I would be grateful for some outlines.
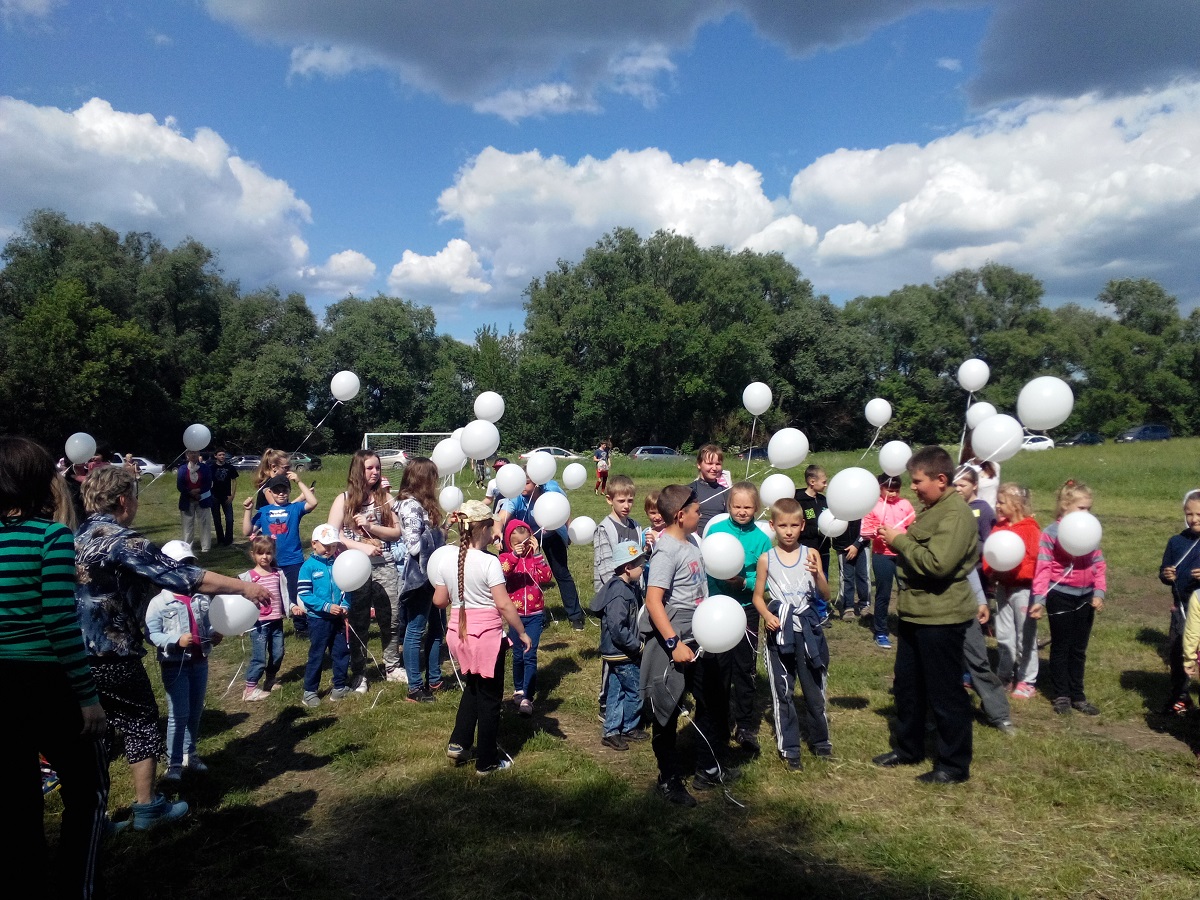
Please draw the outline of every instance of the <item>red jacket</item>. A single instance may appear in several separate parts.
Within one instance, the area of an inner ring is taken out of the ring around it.
[[[544,608],[544,599],[542,587],[553,583],[553,574],[540,549],[536,555],[517,556],[511,549],[511,533],[518,527],[529,528],[528,524],[518,519],[512,519],[507,523],[504,533],[504,550],[498,558],[505,576],[506,589],[519,614],[523,616],[540,613]]]
[[[1006,530],[1014,532],[1020,536],[1025,546],[1025,554],[1017,568],[1006,572],[995,572],[983,559],[983,569],[986,577],[1012,587],[1031,588],[1037,561],[1041,531],[1039,525],[1033,517],[1026,517],[1013,525],[1006,519],[998,519],[992,533]]]

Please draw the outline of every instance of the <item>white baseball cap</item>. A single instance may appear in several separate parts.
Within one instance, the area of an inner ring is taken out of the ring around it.
[[[317,526],[313,529],[312,536],[312,540],[328,546],[341,543],[341,538],[337,529],[331,525],[326,523]]]
[[[181,540],[171,540],[161,547],[163,554],[179,562],[191,561],[195,561],[197,558],[190,544]]]

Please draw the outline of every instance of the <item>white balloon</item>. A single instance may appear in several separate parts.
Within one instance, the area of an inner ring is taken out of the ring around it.
[[[768,445],[768,457],[772,466],[778,469],[788,469],[799,465],[807,457],[809,450],[809,443],[807,438],[800,430],[793,428],[784,428],[772,436]]]
[[[371,576],[372,563],[369,557],[363,552],[356,549],[347,549],[338,554],[331,569],[334,582],[341,591],[348,593],[355,591],[364,586]]]
[[[1061,379],[1053,376],[1042,376],[1033,379],[1022,388],[1017,401],[1017,416],[1026,428],[1037,430],[1051,429],[1061,424],[1070,416],[1074,403],[1073,393],[1069,385]]]
[[[881,470],[890,476],[898,476],[904,472],[913,452],[910,446],[905,442],[896,440],[888,442],[881,447],[879,453],[879,462]]]
[[[1017,420],[1006,414],[998,414],[985,419],[971,431],[971,443],[975,456],[982,461],[1002,462],[1010,458],[1020,451],[1024,437],[1024,430]]]
[[[580,516],[571,520],[568,526],[568,536],[572,544],[586,545],[592,542],[597,526],[596,522],[589,516]]]
[[[964,360],[960,366],[957,373],[958,382],[963,389],[973,393],[982,389],[987,384],[990,377],[990,367],[983,361],[976,358]]]
[[[981,422],[990,417],[999,413],[993,404],[986,402],[979,402],[971,405],[968,409],[966,415],[966,424],[969,429],[973,429],[978,426]]]
[[[242,596],[231,594],[219,594],[214,596],[209,607],[209,620],[214,630],[223,635],[230,636],[242,634],[253,628],[259,619],[259,609],[256,604]]]
[[[790,477],[782,473],[775,473],[764,479],[759,492],[761,501],[765,507],[769,507],[778,500],[785,498],[794,498],[796,491],[795,485]]]
[[[485,391],[474,400],[474,411],[477,419],[488,421],[493,423],[497,422],[502,418],[505,411],[505,403],[501,395],[493,391]]]
[[[771,389],[764,382],[753,382],[744,389],[742,397],[744,406],[752,416],[759,416],[766,412],[770,407],[773,401]]]
[[[526,473],[520,465],[513,463],[507,463],[496,472],[496,485],[502,496],[508,499],[515,498],[523,492],[526,484]]]
[[[562,482],[564,487],[570,490],[576,489],[582,486],[588,479],[588,471],[582,464],[575,462],[567,465],[562,474]]]
[[[756,520],[756,524],[760,531],[771,540],[774,540],[775,534],[772,524],[767,520],[760,520]]]
[[[848,527],[848,522],[837,518],[831,510],[827,509],[822,511],[818,518],[818,528],[821,533],[830,538],[835,538],[844,534]]]
[[[1018,534],[1009,530],[1001,530],[992,532],[983,545],[983,556],[989,567],[998,572],[1009,572],[1018,567],[1024,558],[1026,550],[1024,542]]]
[[[826,493],[829,509],[836,518],[848,522],[860,519],[873,509],[880,496],[879,484],[875,476],[869,471],[860,467],[851,467],[838,472],[829,482]]]
[[[435,572],[439,571],[444,562],[448,566],[442,573],[444,577],[457,577],[457,561],[458,547],[457,543],[449,543],[437,548],[430,554],[427,564],[426,570],[432,580]]]
[[[464,495],[461,489],[454,485],[448,485],[439,492],[439,505],[442,510],[448,513],[455,511],[464,503]]]
[[[745,565],[745,550],[736,536],[726,532],[714,532],[703,538],[701,545],[701,553],[707,574],[718,580],[728,579],[742,573]]]
[[[714,526],[720,522],[728,520],[730,517],[728,513],[720,513],[712,517],[706,525],[701,536],[706,538]]]
[[[1065,551],[1073,557],[1087,556],[1099,547],[1102,536],[1102,527],[1098,519],[1088,511],[1077,510],[1064,516],[1058,524],[1058,541]]]
[[[555,530],[565,525],[570,517],[570,506],[568,498],[563,493],[553,492],[546,492],[535,501],[533,508],[534,521],[542,528],[548,530]]]
[[[67,440],[65,446],[65,453],[68,459],[73,463],[81,464],[86,462],[96,454],[96,442],[91,435],[83,432],[79,432],[71,435]]]
[[[557,466],[556,461],[552,455],[544,451],[535,451],[526,458],[525,470],[530,480],[537,484],[543,484],[555,477]]]
[[[477,419],[464,427],[460,439],[460,443],[467,456],[473,459],[487,459],[497,451],[500,443],[500,436],[496,425],[489,421],[481,419]]]
[[[722,653],[730,650],[746,639],[747,619],[745,611],[737,601],[730,596],[717,594],[705,598],[697,605],[692,620],[692,634],[700,648],[708,653]]]
[[[890,421],[892,414],[892,408],[890,403],[886,400],[882,398],[875,398],[868,402],[865,408],[865,415],[868,422],[873,426],[880,428]]]
[[[463,431],[463,427],[459,427],[454,430],[451,435],[451,439],[461,444],[461,436]]]
[[[430,457],[431,461],[437,466],[439,476],[444,478],[455,474],[463,468],[467,457],[459,443],[452,438],[443,438],[435,447]]]
[[[330,387],[331,392],[335,399],[342,402],[346,402],[354,398],[360,392],[360,380],[356,374],[348,370],[343,370],[335,374],[331,380]]]
[[[196,423],[187,427],[183,435],[183,443],[187,450],[192,451],[200,451],[207,447],[211,441],[211,432],[205,425]]]

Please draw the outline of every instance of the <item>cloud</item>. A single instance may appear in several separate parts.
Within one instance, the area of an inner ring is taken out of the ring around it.
[[[52,12],[55,7],[63,5],[66,0],[0,0],[0,17],[7,21],[20,18],[45,18]]]
[[[305,284],[315,290],[325,294],[334,295],[355,294],[362,293],[376,275],[376,265],[362,253],[352,250],[345,250],[330,256],[325,265],[304,267],[300,272]]]
[[[78,221],[98,221],[118,231],[148,231],[170,246],[190,236],[220,252],[220,264],[228,275],[256,284],[273,282],[283,287],[299,287],[308,261],[301,230],[311,222],[310,208],[287,183],[264,173],[257,165],[236,155],[214,130],[199,127],[191,137],[183,135],[171,117],[160,123],[154,116],[117,111],[105,100],[93,98],[74,111],[37,106],[9,97],[0,97],[0,228],[14,229],[33,208],[53,208]],[[339,266],[351,268],[349,259],[334,257],[324,278],[332,278]]]
[[[475,103],[473,107],[476,112],[495,114],[510,122],[516,122],[526,117],[571,112],[598,112],[599,108],[592,97],[580,94],[571,85],[564,83],[538,85],[528,89],[504,91]]]
[[[322,75],[330,77],[340,77],[357,70],[370,68],[378,66],[378,61],[370,54],[344,47],[306,45],[293,48],[291,55],[290,75],[309,76]]]
[[[485,294],[493,289],[486,280],[480,259],[467,241],[456,238],[449,241],[446,247],[432,256],[422,256],[410,250],[405,250],[399,263],[395,264],[388,278],[389,289],[407,297],[414,297],[425,302],[437,299],[444,299],[447,292],[457,296],[467,294]]]
[[[956,58],[940,58],[936,60],[936,66],[947,71],[956,72],[961,72],[963,68],[962,61]]]

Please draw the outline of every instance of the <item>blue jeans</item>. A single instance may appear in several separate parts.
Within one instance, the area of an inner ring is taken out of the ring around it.
[[[258,621],[250,633],[252,648],[252,656],[247,669],[246,678],[246,685],[257,685],[264,672],[269,676],[274,677],[281,667],[284,654],[283,620]]]
[[[193,659],[186,657],[181,660],[160,661],[162,676],[168,706],[167,746],[169,765],[182,766],[184,754],[194,755],[196,751],[196,740],[203,711],[208,677],[208,664],[206,659]]]
[[[538,648],[544,625],[543,611],[539,611],[533,614],[520,617],[526,633],[531,641],[531,649],[525,652],[515,630],[510,629],[509,637],[513,645],[513,676],[514,692],[523,694],[525,698],[532,700],[536,688],[537,658]]]
[[[864,547],[859,549],[853,560],[847,560],[847,550],[838,550],[839,568],[839,590],[837,607],[840,612],[844,612],[848,609],[853,609],[857,612],[865,611],[870,602],[870,563],[868,549]]]
[[[872,568],[875,580],[875,603],[873,619],[873,631],[876,636],[888,634],[888,614],[896,568],[896,557],[872,552]]]
[[[616,663],[610,662],[608,666],[608,699],[605,716],[604,735],[624,734],[635,730],[640,722],[642,705],[639,691],[640,665],[632,662]]]
[[[407,623],[404,631],[403,652],[403,661],[408,678],[409,690],[414,691],[426,684],[433,686],[442,682],[442,657],[446,624],[444,611],[439,609],[435,614],[432,606],[433,588],[427,581],[423,586],[401,595],[401,604]],[[423,668],[421,659],[423,646],[428,657]]]
[[[310,639],[309,653],[304,678],[304,691],[314,693],[318,691],[323,664],[326,651],[331,652],[334,688],[346,688],[349,665],[349,651],[346,638],[345,620],[341,617],[334,619],[314,617],[308,617],[308,632]]]

